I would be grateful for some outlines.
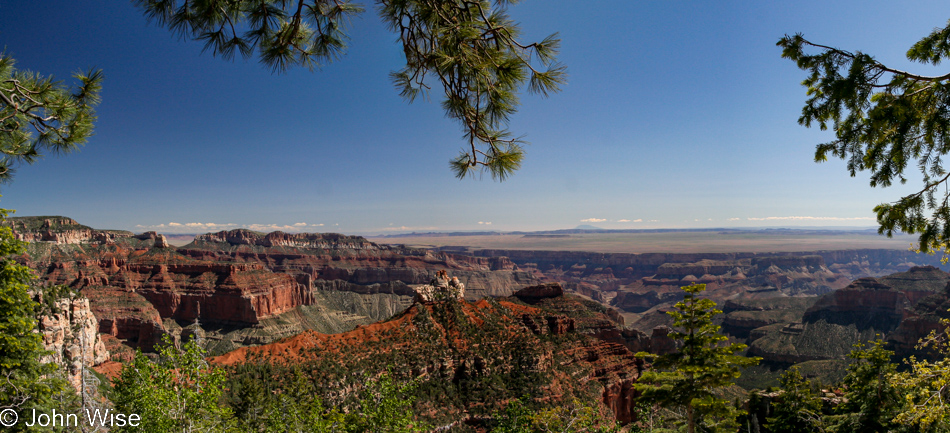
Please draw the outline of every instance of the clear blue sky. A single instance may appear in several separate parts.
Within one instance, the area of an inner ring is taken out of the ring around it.
[[[406,104],[392,87],[387,74],[403,61],[400,47],[370,7],[351,27],[352,41],[346,57],[315,72],[300,70],[276,76],[253,60],[229,62],[202,52],[200,42],[184,41],[146,20],[130,1],[0,1],[0,46],[17,60],[17,67],[64,79],[80,68],[100,67],[106,75],[95,135],[80,152],[21,167],[13,183],[3,186],[1,207],[17,209],[17,215],[68,215],[92,227],[191,233],[237,227],[378,234],[393,230],[534,230],[568,228],[583,224],[612,228],[874,225],[872,207],[919,187],[919,176],[903,187],[870,189],[866,173],[850,179],[842,162],[813,163],[814,144],[830,140],[832,134],[796,125],[805,94],[799,83],[805,74],[779,55],[778,38],[801,31],[810,40],[874,54],[879,60],[925,73],[935,69],[907,63],[903,55],[911,44],[950,18],[950,6],[944,1],[733,1],[527,0],[510,10],[530,41],[559,30],[563,41],[560,59],[569,66],[569,84],[549,99],[527,95],[509,127],[529,140],[525,166],[506,182],[453,178],[447,163],[463,144],[459,127],[444,117],[437,101]]]

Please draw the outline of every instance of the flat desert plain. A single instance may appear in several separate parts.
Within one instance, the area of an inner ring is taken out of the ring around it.
[[[431,234],[367,237],[370,241],[387,244],[401,244],[420,247],[467,247],[472,250],[485,249],[581,251],[612,253],[683,253],[756,252],[788,252],[859,249],[909,249],[917,240],[916,236],[897,235],[890,239],[873,231],[812,230],[771,230],[676,231],[649,231],[630,233],[581,233],[564,235],[502,234],[486,235],[442,234]]]

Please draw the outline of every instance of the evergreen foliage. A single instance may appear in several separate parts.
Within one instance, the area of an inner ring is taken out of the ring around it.
[[[680,350],[666,355],[638,354],[653,359],[653,369],[644,373],[635,387],[642,393],[642,399],[669,407],[681,407],[685,409],[683,422],[688,433],[699,431],[722,432],[735,432],[738,426],[735,421],[738,411],[728,401],[717,396],[715,391],[730,385],[740,376],[739,368],[758,364],[760,358],[748,358],[736,354],[747,347],[742,344],[726,344],[728,338],[719,333],[720,327],[713,324],[713,317],[720,313],[714,301],[697,297],[706,288],[704,283],[682,287],[686,294],[684,300],[675,305],[678,311],[667,312],[674,320],[675,332],[670,333],[670,337],[681,343]]]
[[[99,103],[102,77],[101,71],[91,69],[86,72],[78,72],[73,76],[80,84],[71,90],[49,77],[45,77],[29,71],[18,71],[15,67],[15,60],[0,52],[0,182],[9,181],[14,173],[15,166],[21,163],[32,163],[48,153],[68,153],[84,143],[93,131],[93,124],[96,119],[94,107]]]
[[[770,433],[815,433],[823,431],[822,414],[822,403],[819,397],[813,393],[809,382],[803,378],[798,368],[791,368],[784,373],[781,379],[781,388],[783,392],[779,397],[777,402],[773,405],[772,412],[774,416],[767,419]]]
[[[848,367],[848,373],[843,382],[843,387],[847,390],[841,403],[835,409],[837,415],[828,417],[829,428],[836,433],[894,432],[902,431],[902,425],[894,420],[900,410],[902,403],[899,388],[894,385],[893,376],[896,371],[896,365],[890,361],[894,353],[885,349],[883,341],[877,340],[869,347],[859,343],[848,357],[856,361]]]
[[[430,431],[426,425],[415,420],[412,410],[415,399],[412,394],[415,383],[398,384],[389,373],[367,381],[357,403],[346,412],[340,407],[326,407],[321,397],[322,392],[300,367],[289,373],[281,367],[272,364],[256,363],[238,366],[237,376],[230,381],[226,395],[227,402],[233,410],[239,431],[246,432],[302,433],[306,432],[323,433],[358,433],[367,432],[390,433],[414,433]]]
[[[32,300],[28,291],[35,277],[32,270],[15,262],[12,257],[25,252],[25,244],[15,239],[10,227],[0,227],[0,409],[12,409],[22,414],[27,410],[36,409],[44,412],[55,404],[54,398],[61,397],[68,391],[65,381],[55,375],[56,365],[40,363],[41,357],[46,353],[39,333],[34,332],[36,328],[36,312],[41,307]],[[9,211],[0,208],[0,218],[5,218]],[[22,423],[11,430],[16,432],[20,428],[27,429]]]
[[[870,171],[870,186],[888,187],[896,180],[903,184],[907,181],[906,171],[910,165],[916,166],[923,178],[923,188],[892,203],[884,203],[875,207],[880,233],[891,236],[895,230],[919,235],[920,249],[924,251],[943,248],[950,239],[950,195],[944,187],[950,179],[950,172],[944,169],[942,159],[950,150],[950,115],[945,102],[950,95],[950,74],[926,76],[891,68],[862,52],[852,52],[813,43],[799,34],[782,38],[777,45],[783,48],[782,56],[795,62],[799,68],[809,73],[802,83],[807,89],[808,97],[798,123],[809,127],[815,123],[823,130],[832,127],[836,135],[836,140],[816,146],[815,162],[826,161],[829,154],[847,161],[847,167],[852,177],[859,171]],[[950,25],[935,30],[908,50],[907,59],[923,63],[938,64],[950,54]],[[805,53],[808,48],[820,50],[817,54]]]
[[[441,87],[445,95],[442,105],[447,115],[461,124],[467,144],[450,165],[457,177],[463,178],[480,168],[497,180],[504,180],[521,166],[524,141],[506,131],[507,120],[517,110],[519,89],[526,87],[529,92],[544,96],[557,91],[566,80],[566,68],[555,60],[560,39],[554,34],[534,43],[519,42],[519,27],[506,15],[506,7],[517,0],[475,1],[377,0],[377,9],[384,22],[399,36],[406,59],[406,66],[390,76],[403,97],[410,101],[425,95],[433,87]],[[135,0],[146,16],[184,38],[202,41],[213,55],[232,60],[237,53],[246,59],[256,53],[261,63],[279,73],[300,66],[312,69],[340,56],[346,48],[346,25],[348,20],[362,11],[362,7],[346,0],[253,0],[218,2],[175,0]]]

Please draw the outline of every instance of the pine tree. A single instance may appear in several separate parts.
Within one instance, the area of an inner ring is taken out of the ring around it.
[[[946,188],[950,173],[943,168],[942,157],[950,151],[947,142],[950,137],[950,115],[945,102],[950,96],[950,74],[926,76],[889,67],[862,52],[853,52],[813,43],[799,34],[782,38],[777,45],[783,48],[782,56],[795,62],[799,68],[809,73],[802,83],[807,89],[808,97],[798,123],[809,127],[816,122],[822,130],[832,127],[836,136],[835,140],[816,146],[815,162],[826,161],[829,155],[846,160],[848,170],[853,178],[858,171],[870,170],[870,186],[889,187],[895,180],[905,184],[907,168],[917,166],[923,178],[922,189],[891,203],[884,203],[874,207],[880,232],[890,237],[895,230],[910,234],[919,234],[919,248],[924,251],[944,249],[950,238],[950,194]],[[911,47],[906,53],[908,60],[937,65],[950,55],[950,26],[936,29]],[[805,53],[807,49],[818,50],[816,54]]]
[[[848,367],[848,373],[842,383],[846,391],[841,403],[834,409],[839,414],[831,419],[831,430],[837,433],[892,432],[903,431],[901,423],[894,421],[902,404],[900,393],[893,380],[897,365],[890,361],[894,353],[885,349],[883,341],[877,339],[870,347],[860,344],[849,354],[850,358],[856,361]]]
[[[739,368],[758,364],[760,359],[735,355],[747,347],[743,344],[726,344],[728,338],[719,333],[720,327],[713,323],[713,317],[720,313],[714,301],[697,297],[707,287],[703,284],[681,287],[686,293],[684,300],[675,305],[678,311],[667,312],[673,318],[676,331],[669,335],[681,344],[680,349],[674,353],[663,355],[638,353],[638,356],[653,358],[653,369],[643,374],[635,386],[642,394],[641,398],[648,402],[656,402],[663,406],[685,408],[685,426],[688,433],[695,433],[698,427],[702,427],[702,431],[733,432],[738,428],[734,420],[739,413],[728,401],[718,396],[715,391],[730,385],[740,376]]]
[[[780,381],[782,393],[772,407],[773,416],[768,418],[768,428],[771,433],[809,433],[822,431],[822,403],[819,397],[812,392],[810,383],[803,378],[798,368],[793,367],[783,374]]]
[[[79,86],[69,89],[50,78],[27,71],[18,71],[12,58],[0,53],[0,155],[0,181],[8,181],[12,178],[15,166],[21,163],[33,163],[47,153],[66,153],[74,150],[86,141],[93,131],[93,124],[96,119],[94,108],[99,102],[102,74],[98,69],[73,75],[80,82]]]
[[[29,292],[30,286],[35,277],[31,269],[15,262],[12,257],[25,252],[25,244],[15,239],[10,227],[4,226],[0,228],[0,409],[11,409],[23,414],[24,410],[33,408],[44,411],[50,407],[53,398],[66,390],[66,382],[55,377],[56,365],[44,364],[39,361],[46,352],[43,346],[41,335],[35,332],[37,304],[31,299]],[[5,218],[9,211],[0,209],[0,219]],[[22,426],[18,425],[11,431],[19,431]],[[10,422],[6,417],[0,421]]]
[[[506,14],[506,7],[517,0],[475,1],[377,0],[377,9],[385,24],[400,37],[406,60],[406,66],[390,75],[401,95],[410,101],[425,95],[433,87],[441,87],[445,95],[442,105],[447,115],[461,124],[466,144],[459,156],[449,163],[458,178],[473,174],[476,167],[485,170],[495,179],[504,180],[519,168],[523,159],[523,141],[506,130],[507,119],[517,110],[519,89],[526,86],[529,92],[544,96],[557,91],[566,78],[566,68],[555,60],[560,40],[555,33],[539,42],[523,43],[518,40],[520,29]],[[146,16],[185,38],[203,41],[207,50],[226,59],[233,59],[237,53],[246,59],[256,53],[261,63],[277,72],[283,72],[293,67],[313,68],[341,56],[346,47],[346,23],[363,9],[350,1],[300,0],[294,2],[267,0],[204,2],[181,0],[135,0]]]

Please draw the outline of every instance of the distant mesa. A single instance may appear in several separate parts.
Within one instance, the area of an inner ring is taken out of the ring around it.
[[[606,230],[602,228],[590,225],[579,225],[574,229],[577,230]]]

